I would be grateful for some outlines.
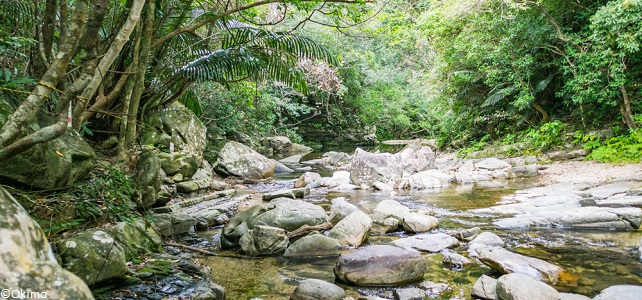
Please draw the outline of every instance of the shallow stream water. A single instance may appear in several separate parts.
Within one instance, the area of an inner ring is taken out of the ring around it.
[[[592,297],[606,287],[617,284],[631,284],[642,285],[642,265],[637,247],[640,242],[641,232],[572,230],[564,230],[549,228],[535,228],[520,230],[499,230],[492,225],[492,217],[468,212],[473,209],[493,206],[503,197],[521,189],[532,187],[535,182],[523,181],[510,181],[500,188],[471,185],[465,186],[452,186],[436,190],[403,192],[396,195],[372,191],[336,191],[316,189],[305,200],[329,209],[330,200],[337,197],[344,197],[368,213],[380,200],[394,199],[409,207],[433,211],[440,222],[440,227],[436,231],[449,233],[473,227],[481,227],[483,231],[492,231],[504,239],[509,250],[542,259],[560,266],[565,270],[555,288],[562,292],[577,293]],[[227,256],[203,258],[203,262],[212,269],[212,279],[226,289],[227,299],[233,300],[248,299],[287,299],[301,280],[308,278],[315,278],[334,282],[333,267],[338,258],[318,258],[306,260],[276,257],[243,258],[234,256],[238,253],[226,251]],[[429,266],[423,278],[436,284],[422,287],[433,292],[432,299],[471,299],[470,292],[474,283],[483,273],[496,278],[500,276],[488,267],[475,264],[460,270],[447,269],[441,264],[442,254],[423,254]],[[368,288],[349,286],[336,282],[346,290],[348,296],[370,295],[390,298],[395,287]],[[263,192],[291,188],[294,181],[289,176],[270,183],[251,186],[252,190]],[[384,235],[371,235],[363,247],[372,244],[385,244],[406,234],[400,231]],[[202,237],[216,243],[220,237],[221,228],[201,233]],[[452,249],[465,256],[465,247]],[[402,286],[415,288],[421,283]],[[345,254],[355,249],[345,249]]]

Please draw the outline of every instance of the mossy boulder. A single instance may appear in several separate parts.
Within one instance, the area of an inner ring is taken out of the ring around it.
[[[136,173],[137,189],[136,202],[138,207],[143,208],[149,208],[153,206],[159,197],[160,189],[162,182],[160,177],[161,165],[161,159],[153,152],[155,151],[147,150],[142,152],[136,166]]]
[[[193,153],[202,158],[206,143],[206,127],[192,112],[180,103],[173,103],[170,107],[153,112],[147,117],[145,131],[143,135],[143,143],[147,145],[159,146],[166,149],[170,149],[170,142],[174,145],[174,152]]]
[[[3,289],[16,290],[29,290],[47,294],[45,298],[56,299],[94,299],[88,286],[77,276],[61,267],[55,257],[43,231],[38,224],[34,222],[24,209],[7,191],[0,187],[0,210],[2,215],[0,219],[0,271],[0,283]]]
[[[77,234],[61,241],[57,243],[58,253],[65,268],[82,278],[89,285],[93,285],[98,282],[102,282],[111,279],[120,278],[128,272],[125,256],[125,250],[107,231],[99,229],[94,229]]]
[[[202,157],[194,153],[187,153],[176,152],[172,153],[161,153],[158,155],[160,159],[162,170],[169,176],[173,176],[177,174],[181,174],[183,178],[190,178],[196,173],[203,161]]]
[[[18,155],[3,162],[0,166],[0,177],[39,189],[57,189],[69,186],[93,169],[95,154],[90,145],[73,131],[68,131],[59,138],[45,143],[41,143]],[[6,121],[8,116],[13,112],[13,108],[6,102],[0,99],[0,128]],[[30,125],[30,130],[36,130],[40,127],[35,123]]]
[[[159,253],[162,249],[162,238],[155,232],[151,226],[146,226],[144,222],[138,218],[129,222],[119,222],[113,227],[108,229],[108,231],[122,247],[125,253],[126,258],[128,261],[136,259],[142,254],[151,253]]]

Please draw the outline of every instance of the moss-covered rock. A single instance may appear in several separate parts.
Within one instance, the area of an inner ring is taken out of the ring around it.
[[[194,153],[184,153],[176,152],[174,153],[160,153],[159,156],[162,168],[165,173],[169,176],[173,176],[177,174],[181,174],[185,178],[191,178],[196,172],[200,166],[203,158]]]
[[[125,252],[126,259],[129,261],[137,259],[140,255],[148,253],[159,253],[162,249],[162,240],[159,235],[155,232],[151,226],[147,227],[143,221],[139,219],[135,219],[130,222],[119,222],[113,227],[107,230],[110,233],[122,247]]]
[[[202,158],[206,143],[206,127],[192,112],[179,103],[174,103],[171,107],[151,113],[146,120],[146,125],[143,139],[143,143],[149,145],[161,146],[166,149],[170,149],[170,142],[174,145],[174,152],[193,153]]]
[[[94,229],[77,234],[57,243],[57,248],[64,267],[80,277],[89,285],[108,280],[121,277],[128,272],[125,257],[125,252],[121,245],[109,234],[105,230]]]
[[[161,165],[161,159],[153,152],[155,151],[147,150],[142,152],[136,166],[137,175],[136,179],[138,188],[137,187],[137,192],[136,202],[138,207],[143,208],[150,208],[156,203],[162,181],[160,177]]]
[[[28,290],[46,294],[46,299],[94,299],[91,292],[87,286],[79,277],[60,267],[43,232],[38,224],[33,221],[28,214],[7,191],[0,187],[0,246],[0,284],[3,289],[16,290]]]

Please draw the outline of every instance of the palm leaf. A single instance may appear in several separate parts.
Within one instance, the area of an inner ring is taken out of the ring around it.
[[[533,89],[533,93],[536,94],[541,92],[545,90],[554,77],[555,74],[551,74],[544,79],[538,82],[537,83],[534,87]]]
[[[495,105],[504,99],[509,95],[513,94],[516,90],[514,86],[510,84],[510,86],[504,88],[494,89],[488,94],[490,94],[487,98],[482,105],[482,107],[494,106]]]

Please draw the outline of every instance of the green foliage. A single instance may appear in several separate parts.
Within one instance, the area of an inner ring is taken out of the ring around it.
[[[588,160],[593,160],[605,163],[640,162],[642,159],[642,130],[638,129],[625,136],[614,137],[607,140],[602,144],[599,143],[599,139],[587,142],[584,147],[593,151],[585,158]]]
[[[46,234],[58,234],[64,231],[80,229],[87,227],[122,221],[129,221],[137,216],[135,204],[132,200],[134,189],[134,183],[128,175],[113,166],[101,164],[91,172],[85,180],[76,182],[72,187],[67,190],[47,194],[23,192],[18,191],[15,193],[20,201],[30,214],[42,227]]]

